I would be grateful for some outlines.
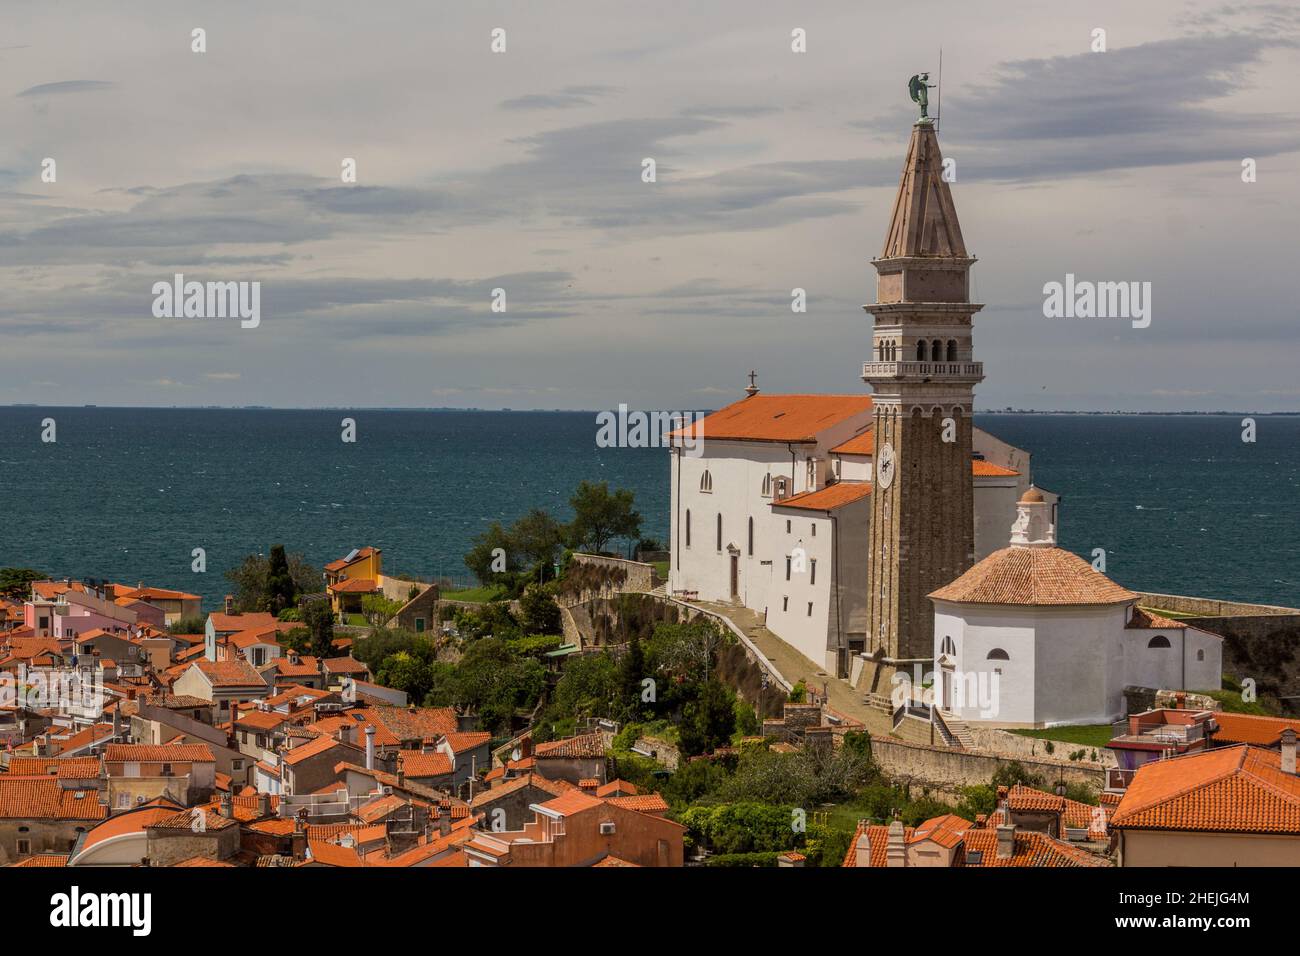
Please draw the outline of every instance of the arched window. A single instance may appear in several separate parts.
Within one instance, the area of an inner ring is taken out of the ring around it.
[[[778,500],[784,499],[788,494],[788,487],[789,481],[788,476],[780,476],[775,479],[774,489],[775,487],[775,494]]]
[[[996,660],[1009,661],[1009,656],[1007,652],[1000,648],[993,648],[988,653],[986,659],[991,660]]]
[[[716,549],[721,552],[722,548],[722,537],[723,533],[722,522],[722,514],[718,512],[716,520]]]
[[[700,492],[711,493],[713,485],[712,484],[711,472],[706,469],[701,476],[700,485]]]
[[[949,340],[947,344],[947,362],[957,362],[957,344],[955,340]]]
[[[941,643],[941,654],[952,656],[955,656],[956,650],[955,643],[950,636],[945,636]]]
[[[691,547],[691,513],[689,509],[687,509],[685,515],[685,543],[686,547]]]
[[[1171,646],[1170,641],[1163,635],[1157,635],[1148,642],[1148,648],[1170,648]]]
[[[936,362],[941,361],[942,357],[942,343],[938,339],[932,341],[931,352],[931,361]]]
[[[1205,653],[1203,649],[1198,649],[1196,653],[1196,660],[1199,662],[1203,662],[1205,659]]]
[[[762,481],[761,494],[764,497],[771,497],[772,491],[772,478],[770,474],[765,474]]]
[[[748,555],[752,557],[754,546],[754,524],[752,516],[748,520]]]
[[[926,343],[923,341],[918,341],[916,349],[916,361],[925,361],[926,357]]]

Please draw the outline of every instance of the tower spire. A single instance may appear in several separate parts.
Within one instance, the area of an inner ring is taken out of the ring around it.
[[[918,123],[913,126],[907,156],[902,173],[881,258],[906,257],[947,257],[968,258],[948,181],[943,178],[943,161],[933,123]]]

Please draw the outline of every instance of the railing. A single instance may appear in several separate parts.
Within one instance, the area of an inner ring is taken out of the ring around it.
[[[903,362],[866,362],[863,366],[862,377],[900,377],[914,375],[937,376],[960,376],[965,377],[974,376],[983,377],[983,362],[933,362],[905,361]]]

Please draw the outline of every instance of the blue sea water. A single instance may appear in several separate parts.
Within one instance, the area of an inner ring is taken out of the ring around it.
[[[229,588],[221,573],[249,554],[281,542],[318,566],[364,544],[382,548],[387,573],[468,579],[461,559],[475,535],[496,519],[507,523],[535,506],[569,518],[567,499],[580,479],[600,480],[634,491],[647,536],[667,538],[669,453],[662,449],[597,448],[595,414],[573,412],[377,411],[0,407],[0,566],[30,566],[60,577],[92,577],[195,591],[213,608]],[[995,415],[978,417],[980,426],[1032,453],[1037,483],[1063,495],[1060,544],[1090,559],[1093,548],[1106,548],[1108,574],[1128,587],[1290,605],[1300,603],[1300,417],[1259,417],[1256,443],[1242,443],[1240,416]],[[191,551],[200,546],[207,552],[207,573],[191,573]],[[50,416],[57,422],[57,443],[41,442],[41,420]],[[342,417],[357,419],[357,442],[340,439]]]

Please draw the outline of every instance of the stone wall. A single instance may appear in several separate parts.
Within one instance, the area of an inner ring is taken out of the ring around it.
[[[1278,615],[1300,616],[1300,609],[1287,607],[1253,604],[1197,597],[1144,592],[1138,592],[1138,605],[1201,617],[1252,617]]]
[[[650,592],[654,586],[654,567],[649,564],[618,558],[575,552],[572,556],[573,563],[622,568],[628,575],[619,590],[627,592]]]
[[[998,767],[1016,761],[1029,772],[1042,778],[1044,789],[1052,789],[1058,781],[1086,784],[1099,791],[1103,785],[1103,771],[1099,765],[1039,758],[1022,758],[928,746],[886,737],[873,737],[871,743],[874,759],[887,776],[899,783],[908,782],[954,798],[961,787],[988,784]]]
[[[978,749],[996,755],[1004,755],[1012,759],[1021,760],[1037,759],[1053,761],[1067,761],[1074,764],[1096,767],[1110,767],[1118,765],[1113,752],[1103,747],[1096,747],[1059,740],[1051,741],[1055,750],[1048,755],[1045,745],[1048,741],[1012,733],[1000,729],[968,724],[967,728]],[[1068,755],[1081,749],[1085,751],[1085,759],[1081,761],[1068,761]],[[1094,752],[1098,755],[1096,760],[1091,760]]]

